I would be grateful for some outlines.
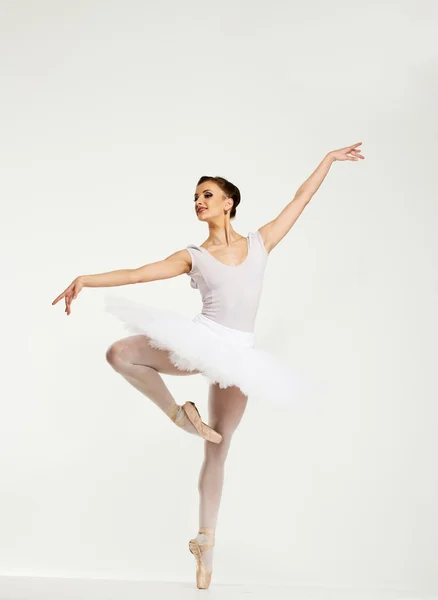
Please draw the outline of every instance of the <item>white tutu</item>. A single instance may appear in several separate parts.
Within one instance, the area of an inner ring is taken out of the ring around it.
[[[129,299],[107,294],[105,298],[105,309],[122,321],[126,330],[133,334],[147,335],[150,339],[150,345],[155,348],[168,350],[170,361],[180,370],[201,372],[209,382],[218,384],[222,388],[236,385],[251,401],[254,399],[279,405],[312,411],[316,407],[315,387],[308,379],[292,369],[280,359],[263,350],[255,347],[255,335],[251,332],[247,332],[223,326],[201,314],[197,314],[193,319],[174,312],[140,304]]]

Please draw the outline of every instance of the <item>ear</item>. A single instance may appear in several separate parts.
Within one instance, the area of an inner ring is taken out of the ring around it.
[[[225,198],[226,198],[225,206],[224,207],[227,211],[232,209],[234,203],[231,197],[226,196]]]

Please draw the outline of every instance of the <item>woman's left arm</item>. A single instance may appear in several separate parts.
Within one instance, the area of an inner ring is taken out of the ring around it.
[[[293,199],[286,206],[276,218],[259,228],[259,231],[263,239],[266,250],[270,252],[281,240],[289,231],[321,185],[330,169],[333,162],[338,161],[351,160],[356,161],[365,157],[361,153],[361,149],[357,148],[363,143],[360,142],[350,146],[329,152],[310,176],[297,190]]]

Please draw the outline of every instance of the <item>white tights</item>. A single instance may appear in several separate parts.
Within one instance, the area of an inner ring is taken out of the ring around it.
[[[217,521],[224,480],[224,467],[233,434],[241,420],[247,404],[247,397],[236,387],[221,388],[215,384],[210,384],[208,398],[208,422],[202,414],[203,420],[221,434],[223,438],[220,445],[204,441],[204,457],[198,481],[199,499],[199,528],[216,528]],[[119,340],[110,346],[106,356],[110,365],[138,390],[150,399],[162,410],[167,412],[176,402],[159,374],[180,375],[198,374],[198,371],[183,371],[178,369],[171,363],[166,350],[158,350],[149,345],[147,336],[137,335]],[[203,562],[207,569],[212,570],[213,549],[203,552]],[[198,534],[198,543],[207,543],[211,541],[206,534]],[[192,433],[197,433],[191,424],[185,428]]]

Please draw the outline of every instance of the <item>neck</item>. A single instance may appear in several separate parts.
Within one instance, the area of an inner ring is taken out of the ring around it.
[[[209,232],[208,240],[213,245],[229,245],[238,238],[240,237],[237,233],[233,228],[230,221],[229,215],[224,215],[224,218],[217,221],[208,222]]]

